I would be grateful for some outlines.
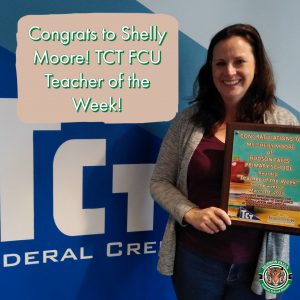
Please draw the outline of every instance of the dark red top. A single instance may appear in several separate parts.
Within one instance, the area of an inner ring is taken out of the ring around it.
[[[183,227],[178,225],[178,238],[180,242],[193,251],[200,254],[228,263],[244,263],[256,261],[260,250],[263,232],[255,229],[235,226],[231,225],[226,230],[213,234],[209,234],[196,230],[191,226]],[[225,144],[213,136],[204,136],[195,151],[189,164],[187,177],[188,191],[188,198],[202,208],[206,208],[211,206],[220,207],[224,153]]]

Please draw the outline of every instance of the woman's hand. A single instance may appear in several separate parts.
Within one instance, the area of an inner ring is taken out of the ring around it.
[[[209,234],[213,234],[225,230],[227,225],[231,225],[231,220],[227,213],[223,210],[219,208],[215,207],[208,207],[210,208],[203,209],[197,208],[193,208],[187,212],[184,216],[184,221],[192,226],[198,230],[205,232]]]

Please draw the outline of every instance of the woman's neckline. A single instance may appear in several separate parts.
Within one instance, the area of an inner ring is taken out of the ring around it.
[[[225,145],[225,142],[222,141],[214,135],[213,134],[213,138],[214,138],[220,143],[224,145]]]

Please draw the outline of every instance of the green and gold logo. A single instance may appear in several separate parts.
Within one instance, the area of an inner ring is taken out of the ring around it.
[[[292,281],[292,273],[290,268],[288,264],[282,261],[278,260],[274,260],[268,262],[261,267],[259,274],[259,281],[262,287],[267,291],[274,294],[282,293],[284,291],[289,287]]]

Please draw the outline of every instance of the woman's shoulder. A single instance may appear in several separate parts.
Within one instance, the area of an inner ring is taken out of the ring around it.
[[[192,133],[195,127],[195,125],[192,118],[196,111],[197,111],[197,107],[195,104],[184,109],[178,113],[177,113],[176,117],[172,120],[170,126],[168,130],[168,136],[176,136],[178,139],[178,136],[183,138],[186,139],[188,135]]]
[[[268,124],[273,124],[292,125],[298,125],[299,123],[297,117],[292,113],[288,110],[284,108],[277,105],[273,105],[271,109],[265,112],[264,119],[265,123]]]
[[[192,116],[196,113],[197,109],[197,107],[194,103],[194,105],[189,106],[178,113],[174,119],[174,121],[179,122],[185,123],[185,122],[189,123],[191,120]]]

